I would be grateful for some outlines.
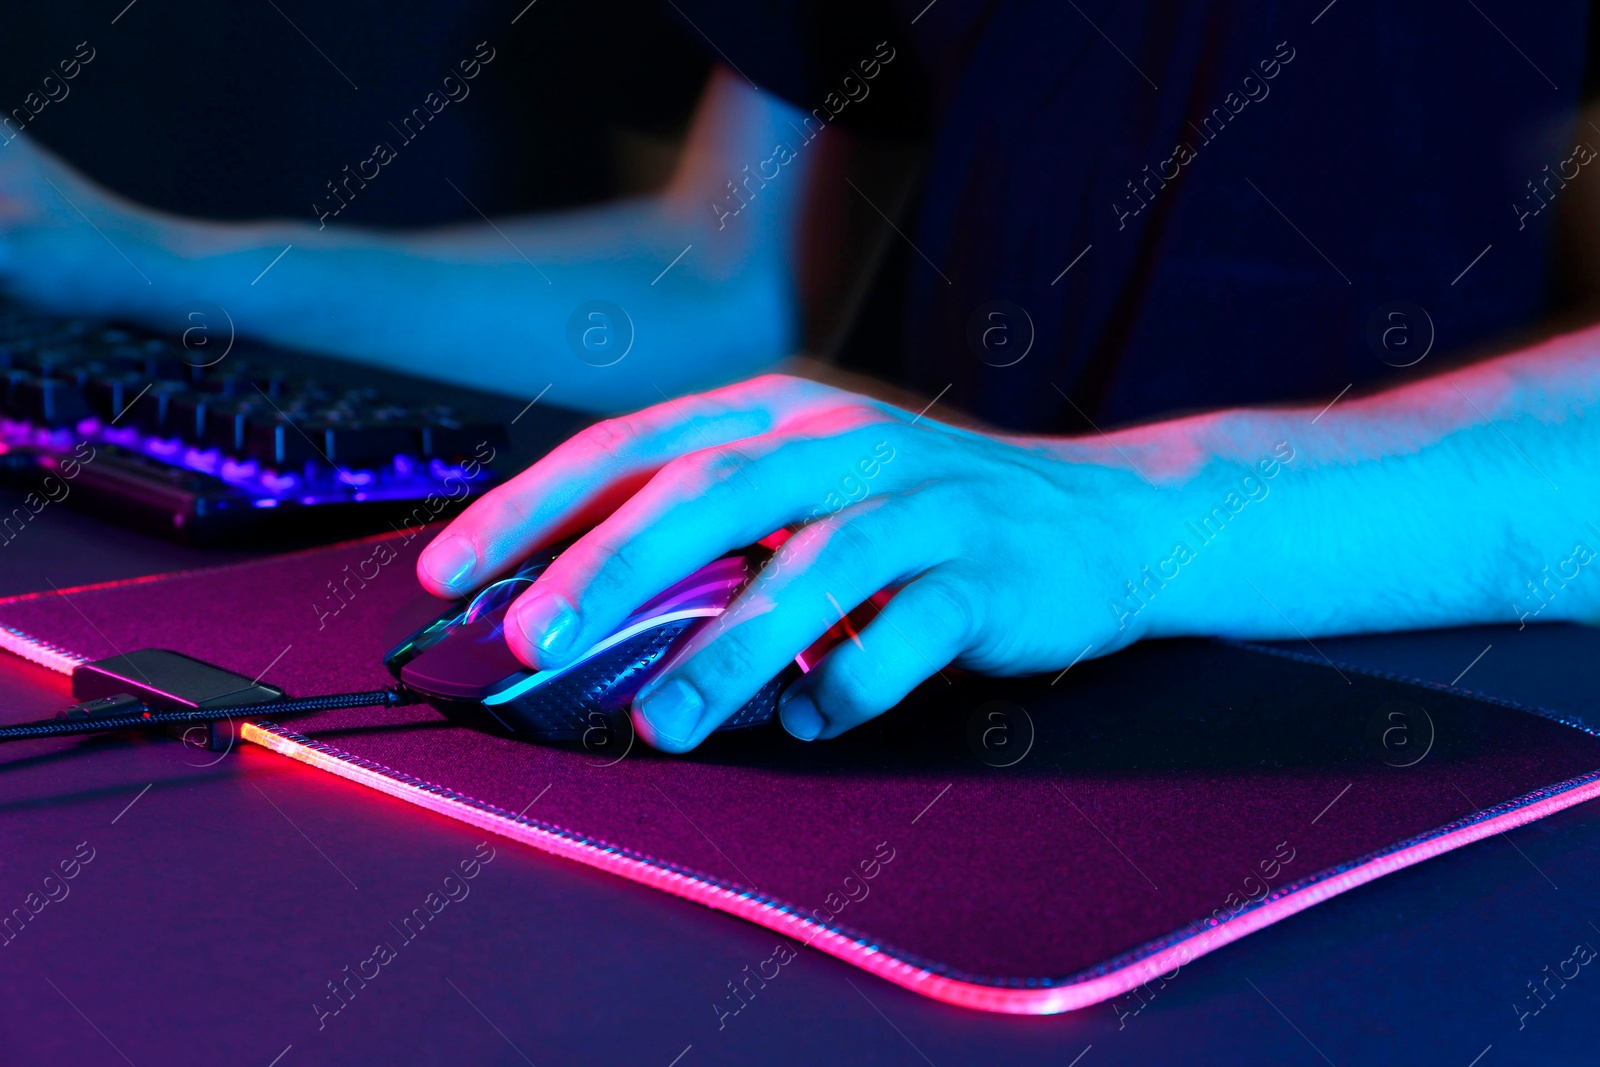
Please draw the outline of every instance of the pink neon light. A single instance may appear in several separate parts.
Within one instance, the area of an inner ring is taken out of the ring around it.
[[[1340,874],[1289,893],[1269,896],[1263,905],[1112,972],[1082,982],[1050,988],[1001,988],[944,977],[834,932],[805,917],[701,879],[497,814],[441,787],[409,783],[387,768],[266,724],[244,724],[240,737],[276,752],[449,817],[559,856],[736,916],[791,937],[900,986],[948,1004],[1003,1014],[1042,1015],[1071,1011],[1105,1001],[1291,915],[1385,875],[1599,796],[1600,777],[1576,780],[1556,793],[1490,818],[1367,861]]]
[[[1555,792],[1492,817],[1369,860],[1339,874],[1285,894],[1270,894],[1262,905],[1107,974],[1066,986],[1021,989],[1001,988],[944,977],[832,931],[806,917],[689,875],[500,815],[450,791],[415,780],[406,781],[397,772],[265,723],[242,723],[241,739],[453,819],[524,843],[538,849],[764,926],[909,990],[952,1005],[1003,1014],[1046,1015],[1084,1008],[1111,998],[1325,900],[1438,855],[1600,797],[1600,772],[1551,787]],[[67,675],[83,658],[14,629],[0,627],[0,648]],[[152,576],[82,588],[134,584],[171,576]],[[41,594],[29,594],[0,602],[28,599]]]
[[[86,659],[11,627],[0,627],[0,649],[11,652],[22,658],[56,672],[69,675]]]
[[[106,589],[137,585],[164,580],[192,572],[170,572],[159,574],[112,580],[70,587],[58,590],[53,589],[13,595],[8,597],[0,598],[0,606],[63,595],[73,595]],[[225,566],[238,566],[234,564]]]

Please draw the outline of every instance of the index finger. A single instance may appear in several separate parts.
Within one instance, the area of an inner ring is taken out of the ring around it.
[[[824,403],[839,391],[800,379],[771,375],[701,394],[657,404],[631,415],[605,420],[586,428],[507,483],[488,492],[452,521],[423,551],[417,562],[417,578],[427,590],[441,597],[457,597],[511,567],[538,548],[600,521],[674,457],[764,434]]]

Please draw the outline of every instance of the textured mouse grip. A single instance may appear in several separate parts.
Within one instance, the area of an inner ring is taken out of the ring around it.
[[[608,717],[623,714],[646,678],[699,620],[680,620],[644,631],[493,710],[496,716],[517,735],[540,741],[577,741],[596,726],[595,713]],[[719,727],[719,731],[760,726],[774,719],[779,694],[798,669],[792,666],[760,688],[756,695]]]
[[[718,728],[718,732],[760,726],[772,721],[775,716],[779,697],[793,675],[799,672],[797,666],[792,668],[767,682],[750,700],[731,716]]]

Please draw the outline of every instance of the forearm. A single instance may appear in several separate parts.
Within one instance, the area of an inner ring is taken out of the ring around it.
[[[795,110],[720,69],[709,80],[671,182],[658,195],[552,215],[467,222],[423,231],[382,231],[320,222],[221,223],[162,214],[101,189],[25,138],[13,139],[0,165],[0,286],[42,305],[81,314],[119,316],[175,332],[189,328],[192,313],[224,311],[241,335],[523,396],[548,392],[549,401],[597,411],[635,408],[701,386],[746,375],[789,353],[797,319],[791,272],[792,246],[813,152],[776,159],[775,143],[791,140]],[[589,315],[596,300],[615,306]]]
[[[1159,487],[1149,565],[1110,593],[1113,614],[1144,635],[1212,634],[1272,638],[1512,621],[1600,620],[1600,464],[1600,327],[1376,395],[1320,407],[1229,411],[1112,434],[1112,463],[1135,464]]]
[[[769,242],[719,240],[708,210],[697,214],[659,200],[643,200],[550,217],[410,233],[335,229],[281,222],[235,225],[176,221],[160,235],[165,254],[145,268],[154,283],[135,315],[171,317],[170,303],[210,301],[226,309],[239,333],[288,346],[325,352],[498,391],[533,396],[550,385],[549,400],[599,411],[639,406],[698,384],[746,373],[787,354],[793,319],[786,264],[772,246],[785,243],[768,233]],[[568,321],[581,304],[600,298],[625,311],[608,343],[632,348],[621,362],[605,368],[612,352],[577,354],[569,344]]]

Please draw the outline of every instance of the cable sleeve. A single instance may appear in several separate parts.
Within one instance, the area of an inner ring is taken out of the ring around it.
[[[213,709],[186,709],[166,711],[148,711],[74,719],[51,719],[0,727],[0,742],[26,739],[87,734],[152,727],[170,724],[197,724],[232,719],[371,706],[392,707],[418,703],[420,699],[403,690],[386,689],[365,692],[283,700]]]

